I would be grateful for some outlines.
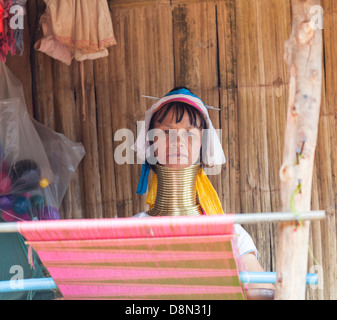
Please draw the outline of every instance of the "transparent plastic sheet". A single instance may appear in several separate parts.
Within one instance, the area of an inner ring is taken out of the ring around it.
[[[63,135],[56,132],[32,119],[27,111],[22,85],[5,64],[0,62],[0,223],[35,220],[55,220],[60,219],[59,209],[73,174],[85,153],[82,144],[72,142]],[[23,279],[48,277],[46,270],[33,249],[33,267],[28,263],[28,247],[25,243],[25,239],[19,234],[0,234],[0,281],[6,281],[18,278],[21,274],[17,274],[15,270],[22,270]],[[0,300],[51,299],[55,298],[55,291],[38,292],[0,293]]]
[[[55,220],[60,219],[59,209],[63,198],[68,187],[72,176],[85,153],[82,144],[72,142],[63,135],[56,132],[32,119],[27,111],[21,85],[3,63],[1,68],[0,117],[0,215],[3,220],[8,222],[17,221],[42,220]]]

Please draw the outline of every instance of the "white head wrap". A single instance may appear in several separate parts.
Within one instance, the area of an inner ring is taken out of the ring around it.
[[[222,146],[217,133],[213,126],[209,116],[207,108],[211,108],[205,106],[201,99],[194,95],[188,89],[179,89],[170,93],[157,101],[145,114],[145,119],[140,130],[136,141],[132,148],[133,150],[137,152],[137,156],[140,161],[145,161],[149,153],[150,142],[147,136],[151,119],[154,113],[163,106],[171,102],[178,101],[188,104],[200,111],[206,122],[206,132],[203,133],[203,147],[206,141],[206,150],[202,150],[202,163],[207,166],[211,167],[215,165],[221,165],[226,163],[226,159],[223,150]]]

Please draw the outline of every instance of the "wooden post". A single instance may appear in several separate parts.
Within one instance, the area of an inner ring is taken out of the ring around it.
[[[318,28],[313,28],[314,20],[312,8],[316,5],[320,5],[320,0],[292,0],[293,26],[291,37],[286,43],[285,59],[289,65],[290,76],[289,100],[283,163],[280,171],[281,187],[281,211],[298,213],[311,210],[311,201],[312,175],[317,137],[321,98],[322,70],[322,30]],[[310,222],[302,222],[298,224],[292,222],[288,223],[281,223],[279,229],[279,245],[277,255],[277,278],[275,300],[304,300],[306,287],[305,276],[307,269],[309,234]]]

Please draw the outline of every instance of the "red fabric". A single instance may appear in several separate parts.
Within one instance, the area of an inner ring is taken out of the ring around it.
[[[0,3],[0,38],[4,37],[3,36],[3,30],[4,32],[3,23],[3,12],[4,12],[1,2]]]
[[[2,16],[1,14],[2,24],[1,22],[2,30],[2,36],[0,36],[0,59],[3,63],[4,62],[6,61],[6,57],[10,52],[13,56],[15,53],[15,44],[14,31],[10,26],[10,20],[12,17],[10,13],[10,9],[13,5],[13,1],[11,0],[7,0],[4,2],[0,0],[1,7],[3,11]]]

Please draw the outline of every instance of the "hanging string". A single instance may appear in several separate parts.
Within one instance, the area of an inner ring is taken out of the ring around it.
[[[290,203],[290,207],[293,214],[298,218],[298,222],[300,226],[301,228],[302,226],[302,220],[299,213],[296,210],[294,206],[294,198],[296,195],[301,193],[302,186],[302,182],[303,181],[299,180],[299,183],[294,192],[292,193]]]
[[[18,28],[14,30],[15,48],[16,52],[21,56],[23,54],[24,48],[24,42],[23,35],[24,29],[22,28]],[[25,7],[27,0],[13,0],[13,4],[16,5],[21,6],[21,8],[22,8],[20,13],[23,17],[25,14]]]
[[[31,245],[28,245],[28,262],[30,266],[31,271],[33,269],[35,270],[33,255],[33,249]]]
[[[23,222],[26,221],[28,220],[24,220],[16,216],[15,216],[4,210],[3,211],[0,207],[0,212],[1,212],[9,216],[10,217],[16,219],[14,220],[23,221]]]
[[[84,63],[82,60],[80,63],[81,85],[82,89],[82,113],[83,121],[87,120],[86,119],[86,101],[85,88],[85,84]]]
[[[23,30],[19,29],[16,29],[14,32],[15,45],[15,49],[18,55],[22,56],[23,55],[24,47],[23,34]]]

